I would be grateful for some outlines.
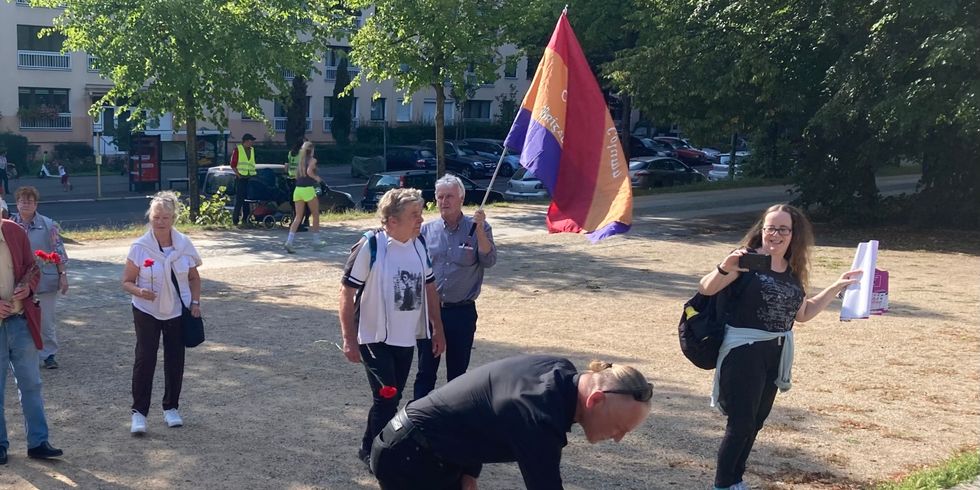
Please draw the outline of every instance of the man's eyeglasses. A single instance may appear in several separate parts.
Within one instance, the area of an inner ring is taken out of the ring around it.
[[[793,232],[792,228],[784,227],[764,226],[762,229],[763,233],[771,235],[777,233],[781,236],[788,236]]]
[[[652,398],[653,392],[653,383],[647,383],[645,387],[639,390],[625,390],[621,389],[615,390],[602,390],[603,393],[622,394],[631,395],[637,402],[647,402]]]

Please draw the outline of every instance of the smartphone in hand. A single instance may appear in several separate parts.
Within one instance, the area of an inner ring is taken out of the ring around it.
[[[746,269],[753,271],[767,271],[771,270],[771,256],[762,254],[751,253],[747,253],[739,256],[739,268]]]

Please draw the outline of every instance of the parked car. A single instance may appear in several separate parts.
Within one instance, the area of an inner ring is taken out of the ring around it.
[[[676,152],[668,145],[649,138],[643,138],[631,135],[629,138],[629,152],[630,158],[645,156],[676,156]]]
[[[708,173],[708,179],[711,181],[729,180],[729,165],[731,158],[731,154],[720,154],[718,163],[713,164]],[[750,154],[746,151],[744,152],[736,152],[735,171],[735,178],[740,178],[742,173],[741,165]]]
[[[435,184],[437,176],[435,171],[427,170],[402,171],[378,173],[371,176],[364,188],[361,206],[365,211],[373,211],[377,209],[378,202],[385,192],[394,188],[413,188],[421,190],[423,198],[428,202],[435,202]],[[465,177],[460,177],[465,189],[464,204],[469,205],[480,205],[487,189],[478,185]],[[488,203],[503,201],[505,196],[500,192],[491,190],[487,199]]]
[[[632,187],[645,188],[667,186],[672,186],[676,184],[687,184],[704,181],[706,177],[689,166],[676,159],[667,157],[638,157],[630,159],[629,172]]]
[[[478,154],[474,151],[452,141],[444,141],[444,147],[446,162],[446,170],[456,175],[468,178],[483,178],[491,176],[496,166],[496,161]],[[435,140],[423,140],[420,145],[434,150],[436,147]]]
[[[256,175],[250,179],[247,199],[251,201],[272,201],[278,204],[292,202],[292,184],[288,178],[284,164],[256,164]],[[231,198],[228,207],[233,207],[235,192],[235,175],[230,166],[222,165],[208,168],[202,187],[204,194],[209,196],[217,193],[219,187],[225,186],[225,193]],[[325,186],[319,198],[321,211],[343,212],[354,208],[355,204],[350,193],[335,190]]]
[[[386,151],[386,164],[385,171],[409,170],[422,169],[435,169],[437,161],[435,152],[433,149],[420,146],[389,146]]]
[[[522,166],[515,173],[508,182],[507,190],[503,193],[508,200],[542,200],[550,198],[549,193],[541,181],[531,172]]]
[[[689,165],[700,165],[710,163],[705,153],[691,145],[688,141],[681,138],[673,137],[655,137],[654,140],[664,143],[672,147],[677,154],[677,158]]]
[[[499,140],[479,138],[469,138],[462,140],[465,148],[472,149],[479,155],[491,158],[495,161],[499,161],[500,157],[504,150],[503,141]],[[499,175],[506,177],[510,177],[521,167],[520,160],[520,154],[508,150],[507,154],[504,158],[505,165],[499,170]]]

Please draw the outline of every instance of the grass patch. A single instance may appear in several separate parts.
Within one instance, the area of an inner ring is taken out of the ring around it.
[[[140,222],[139,224],[117,225],[105,225],[94,228],[75,230],[65,230],[61,234],[65,240],[71,242],[81,242],[129,238],[137,238],[146,232],[146,224]],[[340,213],[321,213],[320,223],[331,223],[375,217],[375,213],[353,210]],[[177,225],[177,229],[183,233],[191,233],[207,231],[218,231],[236,229],[232,226],[210,225],[202,225],[182,223]]]
[[[778,185],[785,185],[793,183],[790,178],[765,178],[747,177],[735,180],[711,181],[707,181],[683,185],[679,185],[667,187],[647,188],[633,188],[634,195],[649,195],[704,191],[756,187]]]
[[[883,483],[875,486],[873,490],[920,490],[947,489],[962,483],[971,481],[980,475],[980,451],[973,449],[968,449],[934,467],[924,469],[913,473],[896,482]]]

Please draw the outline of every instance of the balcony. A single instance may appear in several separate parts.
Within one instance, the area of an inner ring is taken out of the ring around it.
[[[286,130],[287,118],[283,117],[274,117],[274,128],[276,132],[285,132]],[[306,118],[306,132],[310,132],[312,129],[312,122],[310,118]]]
[[[71,113],[59,113],[55,118],[45,118],[39,117],[23,119],[20,120],[20,130],[71,130]]]
[[[332,81],[336,80],[337,70],[336,66],[331,67],[329,66],[325,68],[325,79],[328,81]],[[352,79],[358,76],[360,72],[360,67],[349,67],[348,71],[350,79]]]
[[[57,52],[18,50],[18,69],[25,69],[52,70],[71,71],[71,60],[69,54],[62,54]]]

